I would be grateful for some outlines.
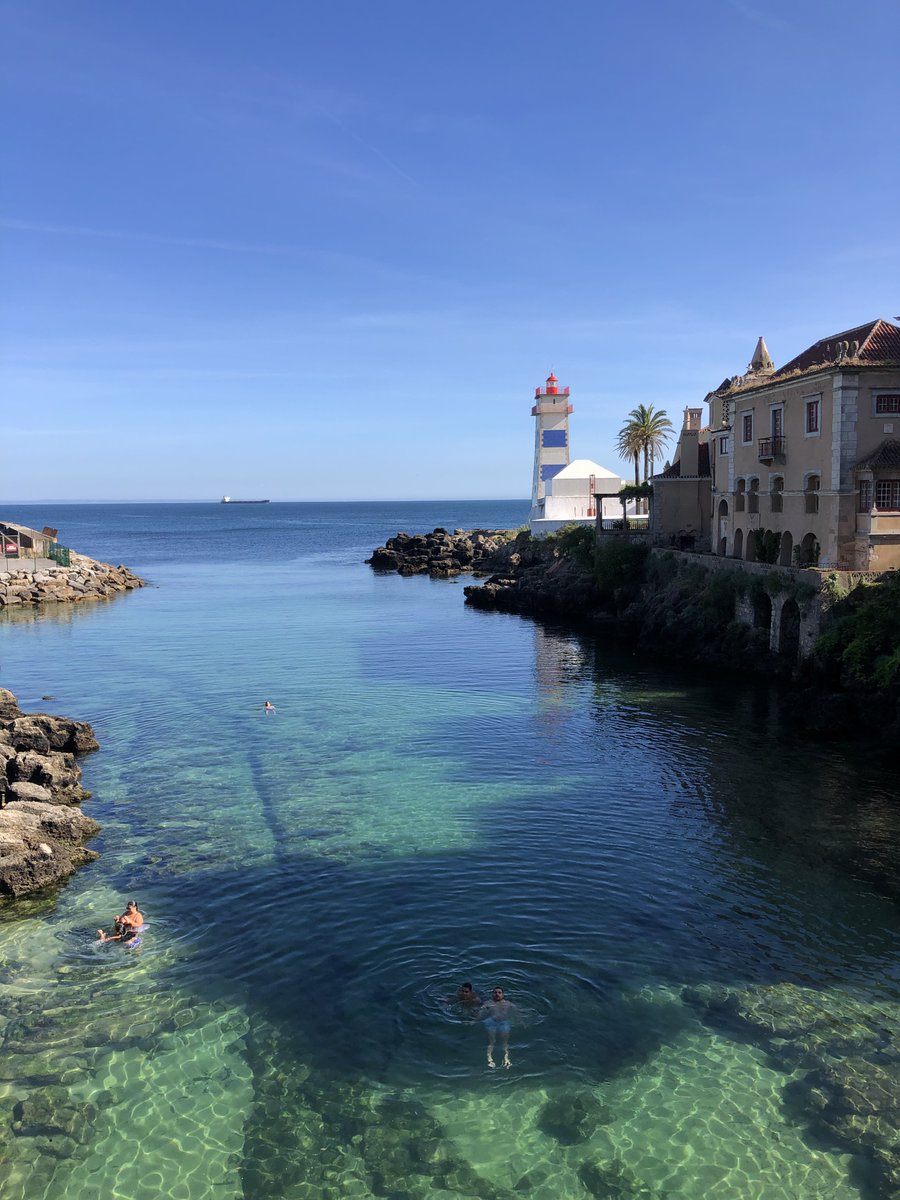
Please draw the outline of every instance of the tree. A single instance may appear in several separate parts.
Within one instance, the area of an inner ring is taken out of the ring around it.
[[[637,438],[635,429],[629,421],[618,434],[617,447],[620,457],[624,459],[633,459],[635,475],[635,487],[639,486],[640,482],[639,473],[639,464],[642,447]]]
[[[620,431],[617,440],[617,449],[622,458],[633,459],[635,468],[635,485],[639,485],[639,460],[643,455],[643,475],[645,483],[651,474],[650,464],[652,459],[661,454],[670,437],[673,427],[665,411],[654,411],[653,406],[639,405],[631,411],[625,424]]]

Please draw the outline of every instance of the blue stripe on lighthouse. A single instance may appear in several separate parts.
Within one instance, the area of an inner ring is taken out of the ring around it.
[[[554,465],[541,465],[541,479],[544,481],[551,479],[557,474],[564,469],[564,464],[558,464]]]
[[[546,448],[565,448],[567,439],[566,429],[546,429],[542,431],[542,446]]]

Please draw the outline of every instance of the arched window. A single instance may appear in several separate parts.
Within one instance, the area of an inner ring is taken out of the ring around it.
[[[745,499],[746,481],[742,478],[736,481],[735,508],[736,513],[745,511]]]
[[[747,506],[748,513],[759,513],[759,478],[753,478],[748,481]]]
[[[799,567],[813,567],[818,565],[820,550],[819,543],[812,532],[808,532],[801,541],[797,549],[796,554]]]
[[[722,499],[719,504],[718,510],[719,530],[718,552],[720,556],[725,556],[727,552],[728,505],[726,500]]]
[[[734,532],[733,553],[733,557],[739,559],[743,557],[743,530],[739,528]]]
[[[806,477],[804,490],[805,496],[805,509],[806,513],[811,514],[818,513],[819,509],[819,501],[820,477],[816,474],[812,474]]]
[[[772,512],[783,512],[783,500],[784,480],[782,476],[772,476],[770,479],[770,504]]]

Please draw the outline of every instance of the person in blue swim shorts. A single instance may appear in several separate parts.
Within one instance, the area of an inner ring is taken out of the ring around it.
[[[502,1065],[508,1069],[511,1065],[508,1049],[511,1021],[516,1007],[505,998],[503,988],[494,986],[491,993],[491,998],[482,1005],[477,1014],[482,1020],[488,1034],[487,1063],[490,1068],[495,1068],[493,1053],[498,1033],[499,1034],[503,1055]]]

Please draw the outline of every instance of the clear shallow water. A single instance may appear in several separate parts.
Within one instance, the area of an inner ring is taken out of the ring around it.
[[[845,1040],[900,1027],[897,915],[887,854],[900,832],[892,774],[862,758],[778,738],[778,698],[762,687],[698,678],[527,620],[466,610],[460,583],[375,576],[360,560],[397,529],[516,526],[525,518],[525,503],[7,507],[8,519],[59,526],[62,541],[101,559],[127,563],[155,585],[104,605],[0,619],[0,679],[28,710],[43,708],[92,721],[103,749],[83,763],[103,857],[29,917],[0,922],[0,1105],[46,1097],[57,1133],[0,1138],[0,1188],[5,1197],[161,1197],[500,1196],[859,1197],[872,1187],[844,1146],[813,1135],[784,1092],[810,1068],[772,1061],[773,1046],[711,1020],[684,989],[761,986],[838,1012]],[[486,1068],[484,1030],[443,1000],[466,977],[483,993],[497,980],[518,1006],[509,1071]],[[96,947],[90,934],[134,894],[153,924],[139,952]],[[588,1105],[586,1121],[553,1122],[552,1103]]]

